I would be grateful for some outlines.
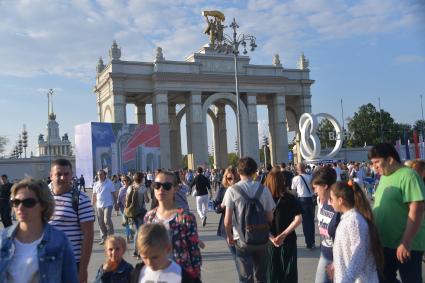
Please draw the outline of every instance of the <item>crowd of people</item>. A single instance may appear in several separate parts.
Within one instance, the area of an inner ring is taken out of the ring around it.
[[[95,282],[202,282],[202,251],[206,244],[198,238],[198,223],[205,227],[210,208],[220,215],[217,233],[227,245],[235,265],[235,275],[238,282],[298,282],[297,254],[298,250],[296,227],[302,226],[306,250],[316,250],[315,232],[317,224],[320,237],[320,253],[315,278],[315,283],[336,282],[405,282],[422,282],[422,262],[425,245],[424,201],[425,197],[425,160],[414,160],[403,164],[393,145],[384,143],[373,146],[369,153],[370,162],[357,162],[325,164],[281,164],[261,169],[251,157],[242,157],[236,165],[221,170],[200,168],[193,170],[140,172],[108,176],[106,170],[98,170],[90,198],[85,192],[84,176],[74,177],[71,163],[65,159],[55,160],[52,164],[49,183],[27,177],[12,184],[5,175],[1,176],[0,199],[1,218],[5,229],[0,231],[0,282],[88,282],[88,267],[94,244],[104,245],[105,261],[98,269]],[[116,235],[112,219],[114,213],[121,213],[124,236]],[[123,258],[130,243],[139,263],[133,266]],[[94,243],[95,217],[100,231],[100,242]],[[195,197],[195,214],[191,212],[187,197]],[[12,221],[12,212],[16,220]]]

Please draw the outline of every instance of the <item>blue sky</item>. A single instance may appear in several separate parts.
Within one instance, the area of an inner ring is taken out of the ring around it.
[[[340,98],[344,99],[344,119],[352,116],[359,106],[370,102],[378,106],[378,97],[381,97],[381,107],[390,113],[397,122],[412,124],[421,117],[420,94],[425,95],[425,5],[423,1],[375,0],[362,1],[318,0],[293,0],[285,1],[263,0],[241,1],[166,0],[134,1],[92,1],[84,0],[66,1],[30,0],[22,1],[0,0],[0,59],[0,134],[9,138],[8,155],[25,123],[29,133],[30,151],[36,152],[37,135],[44,133],[47,120],[47,92],[49,88],[55,88],[54,107],[62,136],[66,131],[73,142],[74,125],[96,120],[96,100],[92,91],[95,81],[95,66],[100,55],[108,62],[108,50],[114,38],[122,49],[122,60],[153,61],[156,46],[162,46],[166,60],[182,60],[208,42],[208,37],[202,33],[206,24],[200,12],[204,10],[221,10],[226,16],[226,24],[234,16],[243,31],[257,36],[258,49],[250,55],[252,64],[271,64],[273,54],[278,53],[284,67],[295,68],[299,54],[303,51],[310,61],[311,71],[310,76],[315,82],[311,89],[312,95],[313,113],[326,112],[341,120]],[[234,139],[234,123],[229,122],[229,145]],[[259,119],[262,124],[267,118],[264,109],[259,109]],[[134,121],[132,112],[128,120]]]

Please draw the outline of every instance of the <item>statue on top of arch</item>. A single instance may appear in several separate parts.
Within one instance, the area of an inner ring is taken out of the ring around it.
[[[225,18],[224,14],[222,12],[215,10],[211,10],[213,11],[203,11],[202,14],[206,19],[206,21],[208,25],[205,30],[204,32],[205,34],[209,34],[210,38],[210,46],[213,47],[215,46],[216,42],[222,42],[223,40],[223,33],[224,25],[221,23],[224,22]],[[212,17],[211,19],[207,17]]]

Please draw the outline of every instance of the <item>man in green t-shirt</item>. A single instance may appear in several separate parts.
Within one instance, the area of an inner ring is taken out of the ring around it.
[[[383,247],[385,262],[383,273],[384,278],[379,279],[382,282],[399,282],[396,278],[397,269],[399,271],[402,282],[422,282],[422,257],[425,250],[425,222],[422,221],[424,216],[425,185],[423,181],[416,172],[402,165],[400,158],[396,150],[392,144],[382,143],[374,146],[369,152],[369,156],[375,169],[381,176],[375,195],[375,201],[373,210],[376,224]]]

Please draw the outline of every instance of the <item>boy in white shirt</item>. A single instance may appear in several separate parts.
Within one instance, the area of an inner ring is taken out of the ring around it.
[[[169,258],[172,247],[167,230],[163,224],[156,223],[154,224],[144,224],[139,229],[137,237],[137,246],[142,262],[136,265],[131,277],[131,282],[146,283],[158,283],[163,282],[172,283],[195,282],[178,264]]]

